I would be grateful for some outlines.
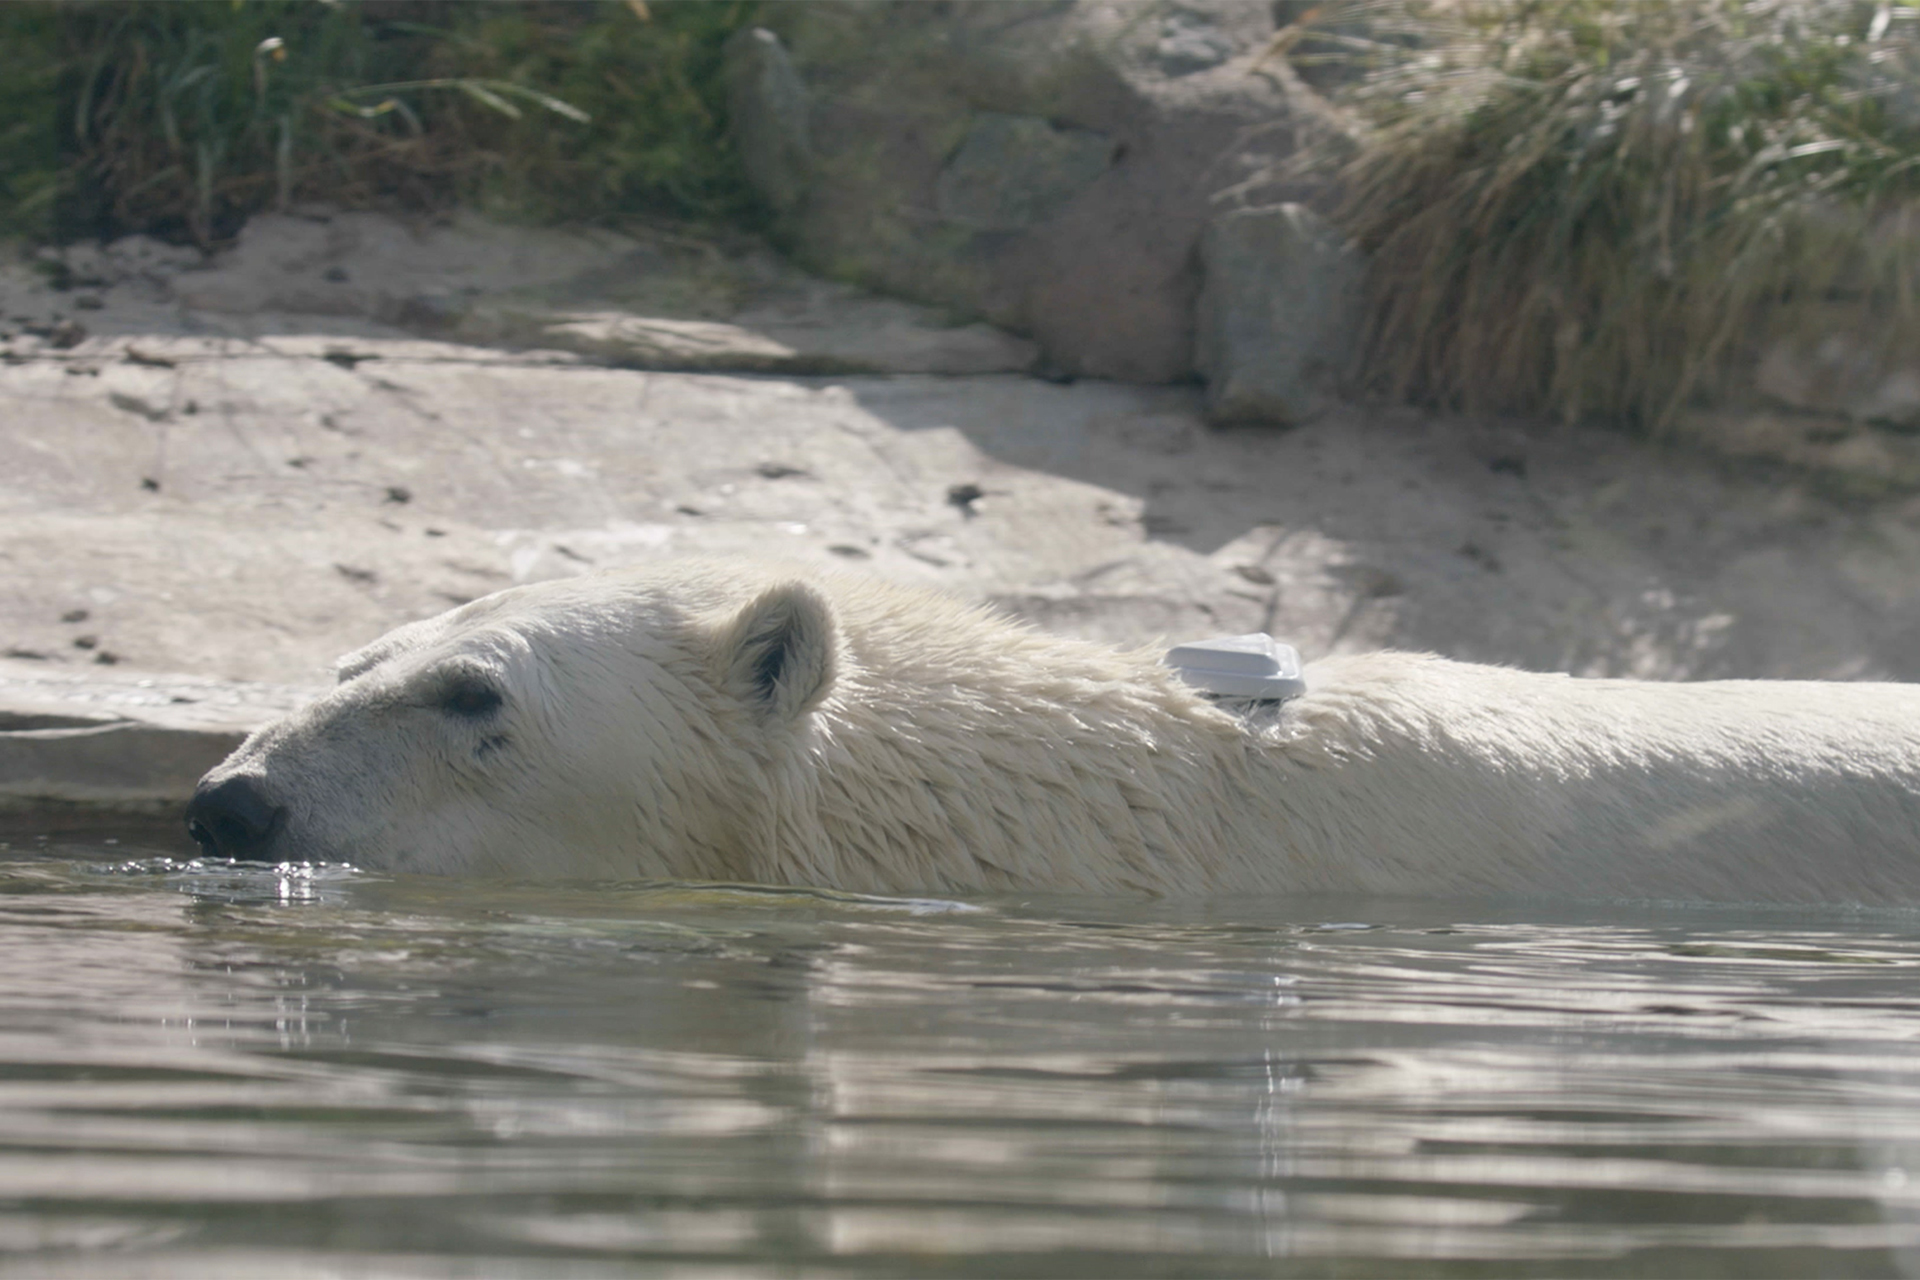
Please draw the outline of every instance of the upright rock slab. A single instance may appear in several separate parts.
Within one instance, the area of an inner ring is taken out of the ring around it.
[[[784,213],[796,207],[804,197],[812,175],[812,149],[809,135],[807,94],[782,44],[774,34],[760,27],[741,30],[729,39],[725,52],[725,70],[734,138],[744,170],[753,184],[775,210]]]
[[[249,731],[324,692],[320,688],[231,682],[192,676],[154,676],[119,672],[48,670],[46,663],[0,658],[0,813],[68,806],[131,812],[175,813],[200,776],[237,747]]]
[[[1270,208],[1235,210],[1214,220],[1202,241],[1203,288],[1197,307],[1197,365],[1207,381],[1207,411],[1213,421],[1296,424],[1320,415],[1331,404],[1352,353],[1365,283],[1365,259],[1330,224],[1302,205],[1289,203]]]

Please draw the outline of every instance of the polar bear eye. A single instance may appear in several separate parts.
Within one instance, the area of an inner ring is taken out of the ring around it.
[[[482,680],[472,677],[461,677],[449,683],[437,698],[437,707],[462,718],[480,718],[497,710],[503,704],[503,697],[496,688]]]

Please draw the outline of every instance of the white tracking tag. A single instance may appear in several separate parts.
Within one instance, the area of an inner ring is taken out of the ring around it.
[[[1189,683],[1206,692],[1230,698],[1278,702],[1301,696],[1306,689],[1297,652],[1291,646],[1278,642],[1263,632],[1248,635],[1212,638],[1178,646],[1168,651],[1163,661]]]

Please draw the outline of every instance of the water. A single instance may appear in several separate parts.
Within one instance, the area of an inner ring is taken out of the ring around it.
[[[1920,914],[1308,900],[1154,903],[1027,898],[946,902],[684,885],[466,883],[362,874],[348,869],[202,865],[154,833],[15,833],[0,869],[0,1275],[44,1277],[509,1276],[1920,1276]]]

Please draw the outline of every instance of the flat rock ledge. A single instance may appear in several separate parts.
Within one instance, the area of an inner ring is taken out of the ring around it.
[[[80,264],[82,275],[110,282],[139,266],[180,306],[247,327],[244,318],[287,313],[369,322],[448,341],[567,352],[617,367],[684,372],[723,371],[806,376],[869,373],[961,375],[1026,371],[1039,359],[1035,343],[981,323],[958,324],[937,309],[872,294],[801,273],[756,244],[720,245],[663,232],[635,237],[602,230],[512,228],[467,213],[439,224],[412,226],[383,214],[317,210],[301,215],[261,215],[248,222],[233,247],[205,263],[169,263],[163,270],[132,263],[140,246],[118,244]]]
[[[157,817],[180,807],[200,776],[234,749],[255,728],[317,695],[320,689],[179,675],[114,672],[80,674],[42,669],[38,663],[0,659],[0,812],[69,808]]]
[[[0,813],[91,822],[104,813],[176,819],[198,778],[255,728],[318,694],[334,659],[398,625],[510,586],[681,555],[754,556],[874,574],[989,603],[1041,628],[1102,643],[1144,645],[1265,629],[1315,658],[1390,646],[1587,676],[1920,680],[1920,496],[1824,480],[1726,454],[1595,431],[1332,402],[1289,431],[1213,429],[1200,388],[1032,377],[1033,344],[909,305],[801,277],[753,245],[714,248],[662,233],[627,240],[594,232],[508,232],[471,218],[414,228],[374,216],[312,212],[258,221],[232,252],[213,259],[143,238],[0,258]],[[1899,458],[1865,450],[1853,464],[1881,475]]]

